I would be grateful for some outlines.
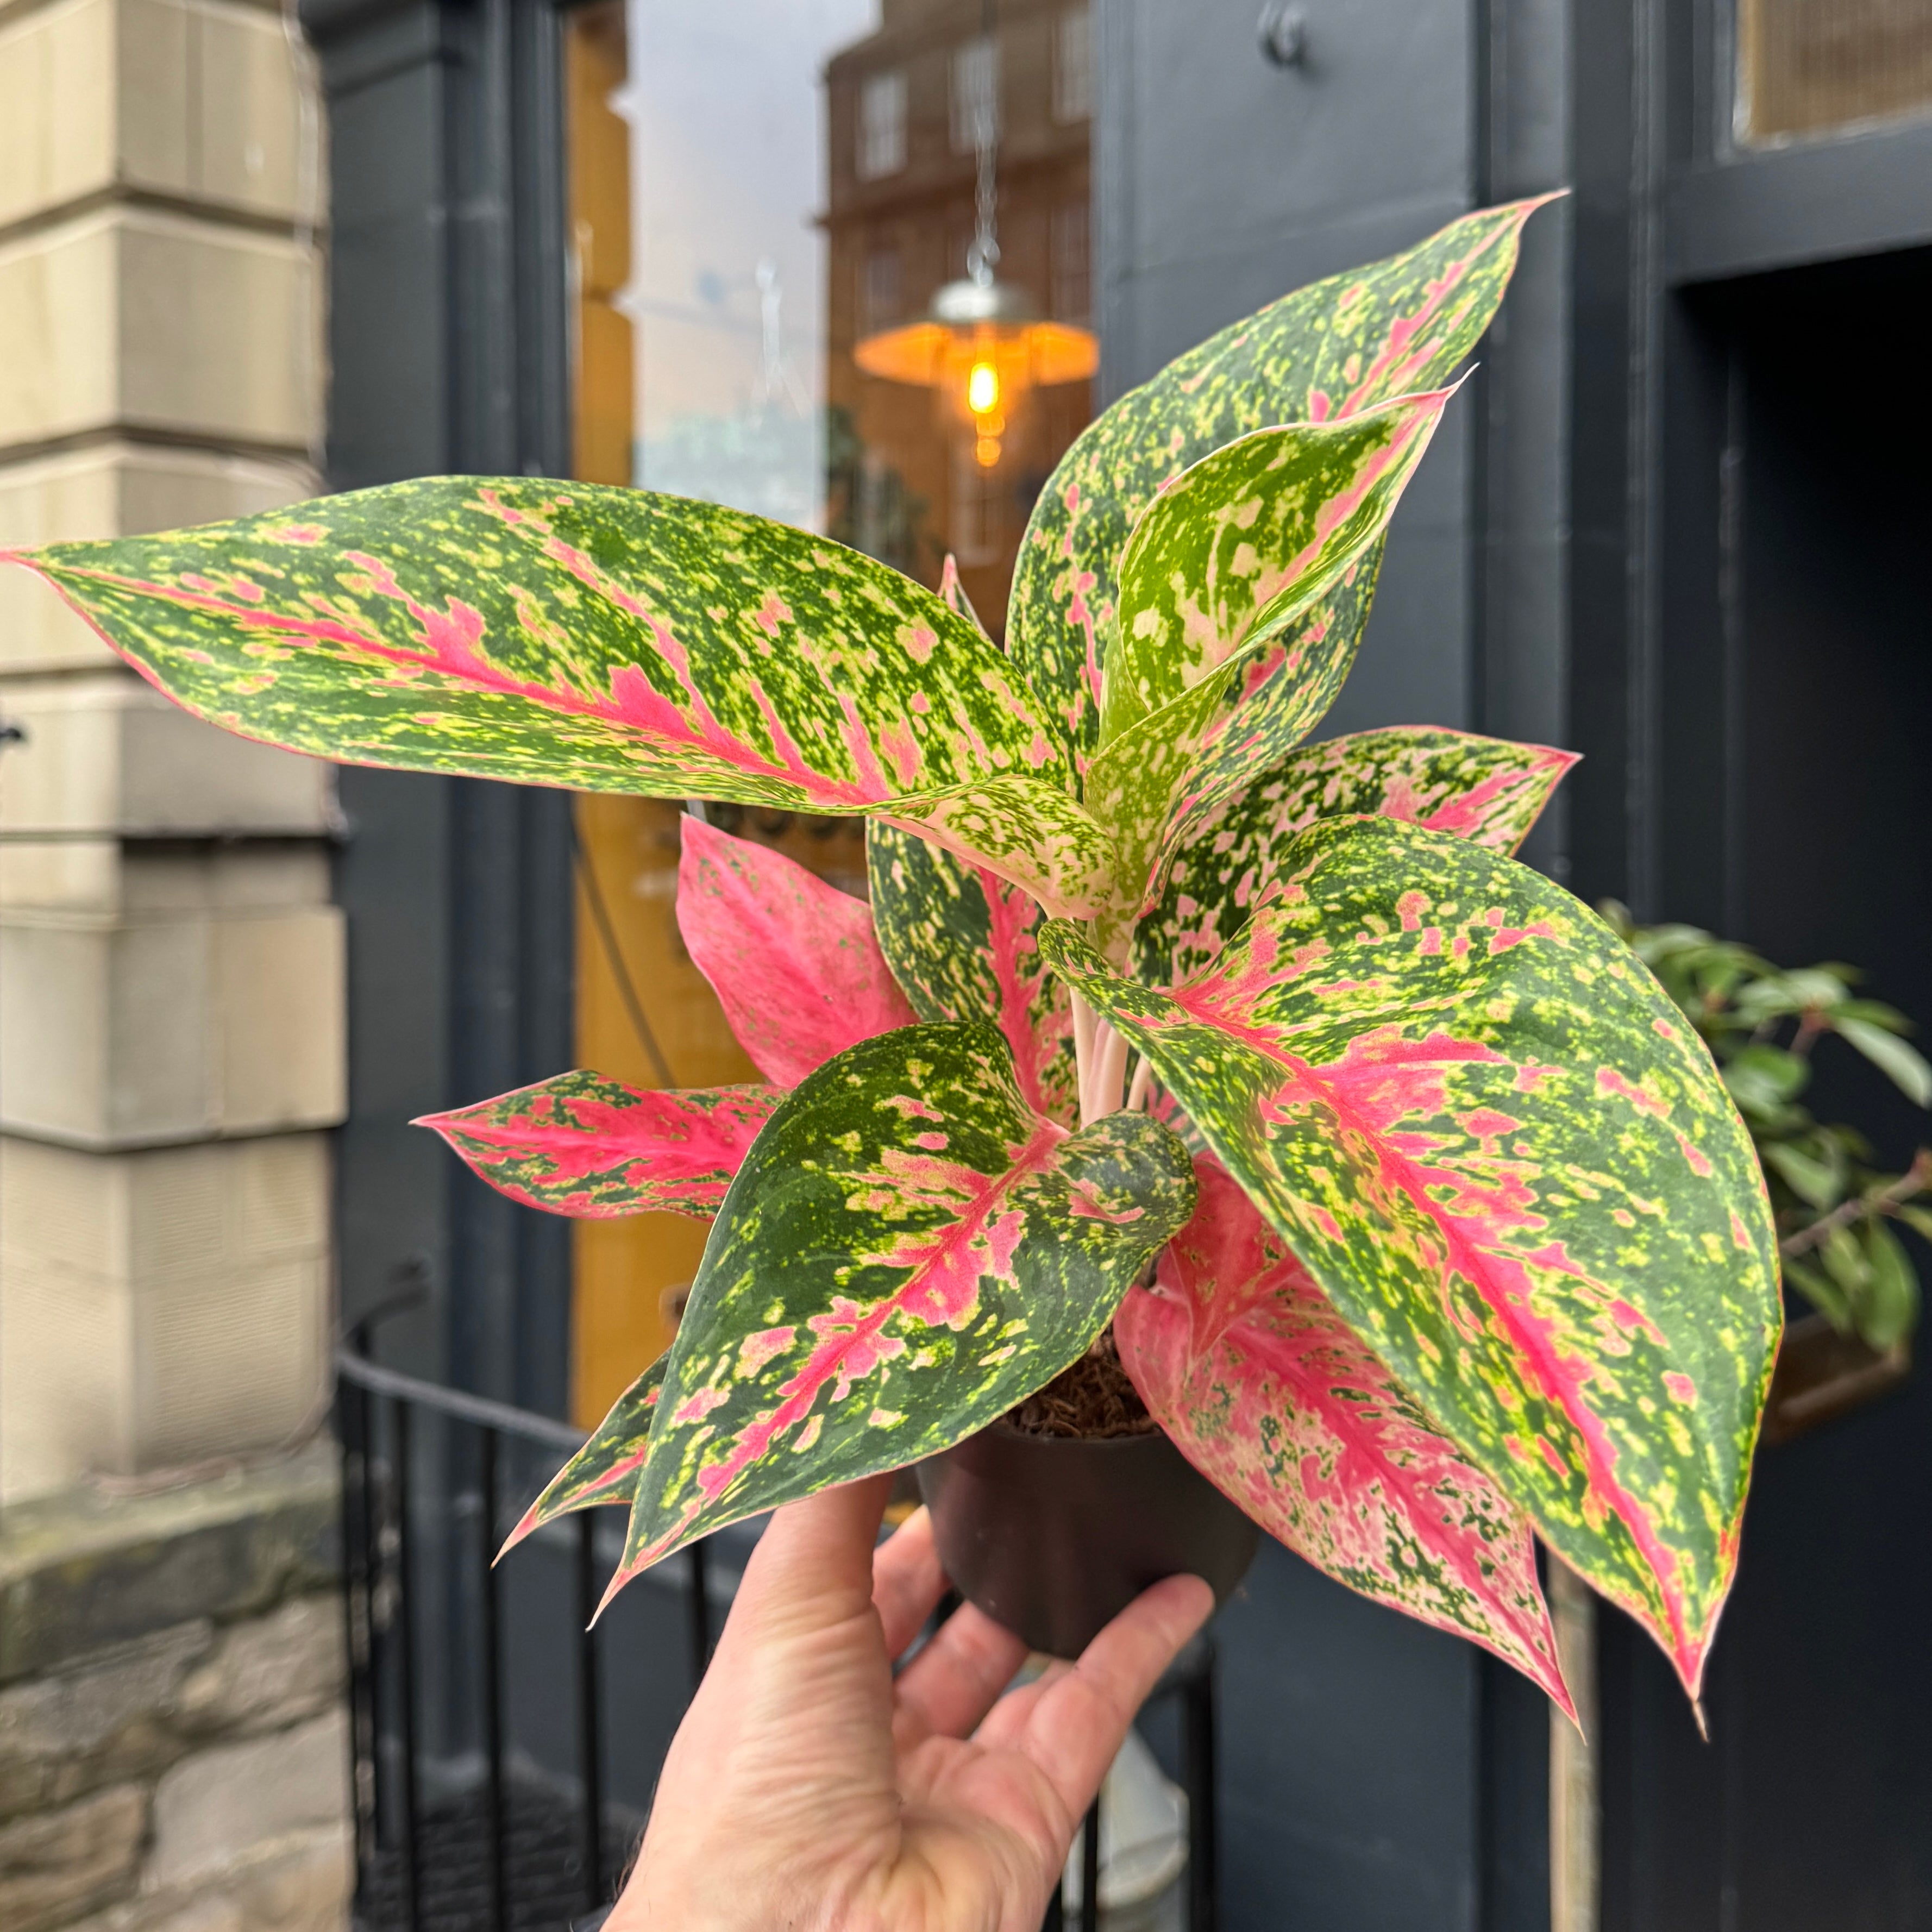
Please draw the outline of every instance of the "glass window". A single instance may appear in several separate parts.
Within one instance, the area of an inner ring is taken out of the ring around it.
[[[989,137],[998,137],[999,112],[998,45],[992,38],[982,38],[957,48],[952,56],[950,144],[956,154],[973,154],[980,136],[983,116]]]
[[[1092,112],[1091,26],[1090,10],[1084,5],[1061,15],[1056,24],[1054,68],[1054,118],[1063,123],[1087,120]]]
[[[1088,15],[1058,0],[595,0],[566,14],[576,473],[585,478],[714,499],[826,533],[935,586],[950,550],[980,615],[1000,635],[1014,558],[1034,496],[1091,410],[1090,311]],[[681,944],[675,914],[680,803],[602,796],[578,800],[578,1060],[642,1087],[718,1084],[758,1077]],[[706,1230],[700,1221],[651,1216],[575,1224],[574,1412],[590,1424],[669,1340],[671,1305],[698,1266]],[[866,889],[861,822],[710,806],[706,812],[734,835],[777,847],[847,891]],[[933,320],[934,298],[980,265],[1035,319],[989,346]]]
[[[1739,139],[1748,143],[1768,142],[1932,110],[1932,0],[1738,0],[1737,122]]]
[[[902,72],[894,70],[868,76],[861,86],[859,122],[857,172],[861,179],[873,180],[896,173],[905,166],[906,78]]]

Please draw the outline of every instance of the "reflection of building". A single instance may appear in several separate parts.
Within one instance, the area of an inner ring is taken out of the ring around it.
[[[1003,0],[990,38],[980,0],[885,0],[880,30],[837,55],[826,67],[830,242],[826,394],[835,415],[833,530],[931,582],[946,550],[956,553],[974,604],[997,632],[1001,625],[1016,548],[1034,494],[1091,410],[1088,383],[1030,392],[1012,410],[999,464],[983,471],[973,459],[970,436],[932,392],[863,376],[850,359],[857,339],[917,316],[941,284],[964,274],[974,217],[976,107],[990,89],[998,130],[1000,276],[1030,292],[1043,314],[1082,322],[1089,316],[1090,44],[1088,8],[1064,0]]]

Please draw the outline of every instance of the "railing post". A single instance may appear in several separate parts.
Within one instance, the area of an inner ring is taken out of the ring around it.
[[[410,1596],[410,1523],[411,1426],[406,1399],[395,1395],[389,1401],[394,1507],[395,1584],[392,1615],[399,1666],[404,1844],[402,1860],[408,1932],[420,1932],[421,1923],[415,1649]]]
[[[497,1576],[494,1562],[496,1534],[500,1438],[494,1428],[478,1424],[480,1510],[479,1536],[480,1582],[479,1611],[483,1641],[483,1711],[486,1754],[491,1920],[494,1932],[508,1932],[509,1918],[506,1859],[507,1833],[503,1790],[500,1639]]]
[[[594,1512],[585,1511],[577,1516],[577,1604],[580,1630],[578,1684],[580,1774],[584,1792],[585,1815],[586,1910],[595,1910],[603,1904],[603,1867],[601,1725],[597,1637],[592,1623],[598,1602],[595,1567]]]
[[[1214,1702],[1216,1656],[1211,1640],[1204,1639],[1200,1663],[1183,1687],[1183,1770],[1189,1803],[1188,1932],[1216,1932],[1218,1910],[1218,1845]]]

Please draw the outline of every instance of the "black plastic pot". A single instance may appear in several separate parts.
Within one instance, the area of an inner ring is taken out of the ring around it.
[[[952,1582],[968,1599],[1040,1652],[1074,1658],[1107,1622],[1148,1586],[1172,1574],[1198,1574],[1214,1589],[1217,1606],[1246,1573],[1259,1537],[1253,1522],[1192,1467],[1163,1432],[1096,1439],[1034,1436],[1000,1421],[920,1466],[918,1482],[932,1517],[938,1550]]]

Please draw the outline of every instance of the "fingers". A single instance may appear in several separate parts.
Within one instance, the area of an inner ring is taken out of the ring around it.
[[[1089,1807],[1134,1715],[1166,1668],[1213,1611],[1211,1588],[1198,1576],[1168,1577],[1147,1591],[1095,1637],[1074,1668],[1042,1685],[1015,1742],[1045,1773],[1073,1818]]]
[[[934,1541],[929,1513],[923,1507],[915,1511],[876,1552],[873,1563],[873,1601],[879,1613],[888,1656],[896,1659],[917,1634],[944,1592],[945,1579]]]
[[[964,1737],[978,1725],[1020,1667],[1027,1654],[1024,1642],[969,1603],[952,1616],[901,1674],[898,1680],[895,1736],[902,1749],[928,1735]]]

